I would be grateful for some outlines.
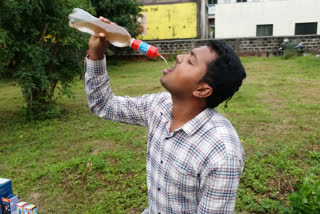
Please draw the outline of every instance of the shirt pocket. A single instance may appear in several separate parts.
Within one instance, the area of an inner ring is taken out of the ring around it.
[[[166,176],[166,180],[167,184],[166,186],[166,190],[168,194],[169,203],[174,213],[195,213],[197,210],[197,201],[198,181],[197,176],[179,166],[178,162],[174,162],[168,165]]]

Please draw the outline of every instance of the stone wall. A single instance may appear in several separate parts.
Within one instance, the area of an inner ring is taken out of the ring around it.
[[[279,48],[281,42],[286,38],[290,41],[302,41],[304,44],[304,52],[309,53],[320,54],[320,35],[309,35],[305,36],[296,36],[274,37],[261,37],[243,38],[221,39],[217,39],[224,41],[234,49],[239,55],[244,56],[252,55],[250,56],[271,56],[280,55]],[[206,45],[209,39],[204,40],[198,39],[189,39],[185,40],[172,40],[150,41],[144,41],[159,48],[159,53],[166,56],[175,55],[181,53],[188,53],[194,48],[199,46]],[[115,55],[126,55],[130,56],[133,55],[137,56],[141,54],[134,51],[129,48],[115,48]]]

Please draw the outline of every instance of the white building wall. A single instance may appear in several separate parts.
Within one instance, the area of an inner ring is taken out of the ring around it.
[[[218,0],[218,4],[224,4],[233,3],[237,3],[237,0]],[[264,1],[266,0],[247,0],[247,2],[259,2]]]
[[[266,0],[258,2],[253,0],[252,2],[240,3],[220,4],[220,0],[215,7],[215,37],[218,38],[252,37],[256,37],[256,25],[273,24],[273,36],[287,36],[294,35],[295,27],[295,23],[318,22],[317,30],[317,34],[320,34],[320,0]]]

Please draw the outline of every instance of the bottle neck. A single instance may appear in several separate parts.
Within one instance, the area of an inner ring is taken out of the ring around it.
[[[133,43],[135,39],[133,38],[131,38],[129,47],[132,47],[132,43]]]
[[[137,51],[139,51],[139,46],[140,48],[141,43],[143,43],[141,40],[137,40],[133,38],[130,40],[130,47]]]

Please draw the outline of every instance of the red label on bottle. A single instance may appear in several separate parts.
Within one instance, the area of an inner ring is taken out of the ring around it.
[[[139,51],[139,47],[142,42],[143,41],[139,40],[134,39],[131,44],[131,46],[134,50]]]
[[[144,42],[140,40],[133,39],[131,45],[130,45],[133,49],[142,53],[152,58],[154,58],[156,56],[160,56],[160,54],[158,54],[158,49],[155,47]]]

